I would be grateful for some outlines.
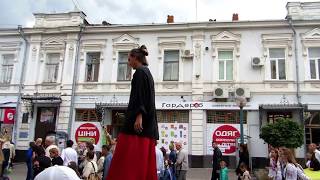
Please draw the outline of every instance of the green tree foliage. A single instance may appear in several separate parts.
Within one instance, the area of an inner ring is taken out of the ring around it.
[[[274,147],[279,147],[284,146],[288,148],[295,148],[299,147],[304,144],[304,140],[303,129],[298,123],[288,119],[280,119],[276,121],[278,122],[268,124],[262,127],[260,135],[260,138],[264,140],[267,143],[273,146]]]

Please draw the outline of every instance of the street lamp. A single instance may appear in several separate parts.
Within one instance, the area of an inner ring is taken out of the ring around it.
[[[244,140],[243,125],[243,107],[246,106],[247,101],[245,97],[239,96],[240,97],[236,97],[236,103],[240,108],[240,138],[241,144],[244,144]]]

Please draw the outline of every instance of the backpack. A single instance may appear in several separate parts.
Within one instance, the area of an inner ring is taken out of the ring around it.
[[[101,180],[100,176],[98,174],[95,169],[94,165],[91,161],[92,166],[94,170],[94,173],[92,173],[88,176],[87,180]]]

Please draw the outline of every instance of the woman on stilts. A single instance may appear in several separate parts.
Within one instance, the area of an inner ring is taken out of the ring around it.
[[[131,50],[128,55],[128,63],[132,68],[136,70],[131,81],[131,90],[125,125],[122,132],[118,135],[117,144],[113,157],[108,175],[106,180],[157,180],[156,160],[155,149],[156,142],[159,138],[155,105],[155,94],[153,77],[148,67],[148,63],[146,59],[148,52],[146,47],[143,44],[142,46]]]

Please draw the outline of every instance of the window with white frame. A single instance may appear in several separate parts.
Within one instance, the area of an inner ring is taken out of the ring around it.
[[[165,50],[164,53],[164,63],[163,80],[166,81],[178,81],[179,79],[179,50]]]
[[[270,62],[271,78],[273,80],[285,80],[286,78],[286,70],[285,53],[285,49],[283,48],[269,48],[269,58]]]
[[[91,53],[87,53],[87,55],[86,62],[87,60],[86,67],[86,81],[89,82],[98,82],[99,73],[100,61],[100,52],[89,52]]]
[[[12,78],[14,63],[14,54],[4,54],[3,56],[2,54],[1,71],[0,77],[1,83],[6,84],[10,84]]]
[[[60,54],[58,53],[48,53],[47,55],[45,67],[45,73],[44,82],[49,83],[53,83],[57,82],[59,69]]]
[[[131,68],[128,64],[128,52],[119,52],[118,55],[118,76],[117,80],[120,81],[130,81],[131,79]]]
[[[312,48],[308,48],[308,53],[310,69],[310,79],[315,79],[319,80],[320,78],[320,47],[310,47]]]
[[[219,71],[219,80],[233,80],[233,51],[231,50],[219,50],[218,53]]]

